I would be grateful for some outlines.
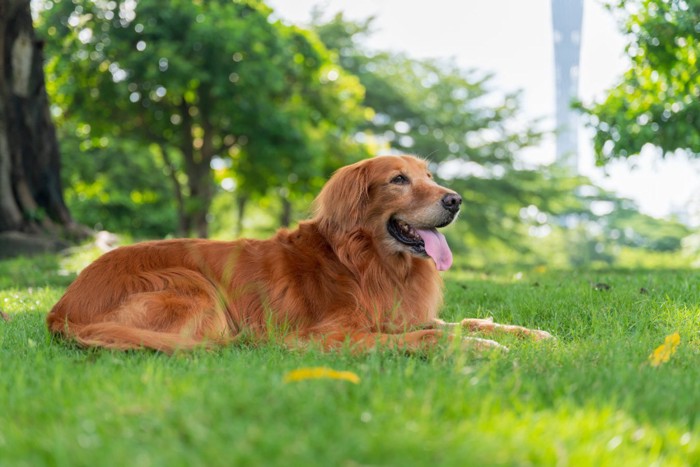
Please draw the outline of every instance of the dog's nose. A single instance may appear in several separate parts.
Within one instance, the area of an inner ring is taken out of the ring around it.
[[[454,193],[449,193],[444,196],[441,201],[444,208],[454,214],[459,210],[462,202],[462,198],[458,194]]]

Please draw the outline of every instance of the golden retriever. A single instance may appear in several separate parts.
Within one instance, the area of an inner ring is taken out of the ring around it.
[[[393,346],[409,351],[438,343],[453,325],[485,332],[501,330],[538,339],[550,337],[547,332],[497,324],[487,320],[465,320],[460,323],[445,323],[437,318],[442,299],[442,282],[438,271],[449,268],[453,258],[444,236],[436,230],[451,223],[457,215],[462,201],[458,194],[435,183],[425,161],[412,156],[381,156],[338,169],[315,200],[315,216],[292,230],[280,230],[272,239],[225,242],[194,239],[152,241],[119,248],[103,255],[82,272],[47,316],[49,331],[73,339],[82,345],[121,349],[149,348],[165,352],[230,343],[243,334],[262,341],[275,329],[284,331],[289,346],[303,346],[313,341],[326,350],[349,344],[353,350],[364,351],[379,345]],[[476,347],[501,347],[493,341],[473,338]]]

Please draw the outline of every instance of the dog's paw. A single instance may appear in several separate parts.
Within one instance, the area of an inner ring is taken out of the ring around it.
[[[473,332],[482,331],[490,331],[494,329],[499,325],[494,322],[492,317],[483,319],[479,319],[473,318],[463,319],[460,323],[463,328],[466,328]]]
[[[556,340],[556,337],[555,337],[547,331],[539,330],[528,329],[529,333],[527,335],[537,341],[544,340]]]
[[[465,348],[474,349],[480,352],[483,351],[489,351],[496,350],[504,352],[508,352],[510,350],[508,348],[495,341],[476,337],[462,337],[461,341]]]
[[[507,325],[495,323],[492,318],[487,318],[485,319],[465,319],[460,322],[461,326],[472,332],[480,332],[487,333],[500,332],[517,336],[530,338],[537,341],[548,339],[555,339],[550,333],[542,330],[525,328],[525,327],[514,325]]]

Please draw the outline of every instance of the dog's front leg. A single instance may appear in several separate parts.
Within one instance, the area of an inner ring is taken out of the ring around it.
[[[493,321],[493,318],[490,317],[485,319],[464,319],[459,323],[443,323],[447,326],[460,326],[467,329],[472,332],[481,332],[485,334],[503,333],[515,335],[519,337],[526,337],[531,338],[537,341],[547,339],[553,339],[553,336],[548,332],[542,330],[525,328],[521,326],[500,324]]]
[[[436,346],[441,342],[454,340],[455,336],[440,329],[423,329],[398,334],[362,332],[346,333],[339,332],[305,337],[290,336],[285,340],[288,346],[294,348],[304,348],[315,345],[319,346],[326,351],[348,347],[352,353],[364,353],[379,348],[392,348],[411,353],[428,349]],[[462,342],[469,347],[479,351],[495,349],[507,350],[505,347],[492,340],[471,337],[462,337]]]
[[[437,330],[447,332],[450,340],[454,339],[456,337],[454,332],[456,328],[461,328],[463,327],[462,323],[447,322],[438,318],[434,318],[430,322],[424,323],[417,327],[418,329],[425,330]],[[461,336],[460,338],[465,344],[478,350],[497,349],[504,351],[508,351],[508,348],[493,340],[476,337],[466,336]]]

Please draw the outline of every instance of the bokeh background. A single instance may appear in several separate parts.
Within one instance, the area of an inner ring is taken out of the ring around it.
[[[50,116],[56,128],[65,203],[73,221],[96,231],[109,230],[136,240],[171,236],[262,237],[309,216],[309,206],[325,180],[339,166],[379,154],[412,153],[427,158],[441,182],[459,191],[466,200],[459,221],[446,232],[461,266],[475,268],[526,267],[697,267],[700,254],[700,108],[700,79],[695,67],[700,49],[700,5],[695,1],[620,1],[572,0],[431,2],[312,0],[279,1],[33,0],[31,6],[36,42],[41,44]],[[24,216],[42,225],[63,222],[40,204]]]

